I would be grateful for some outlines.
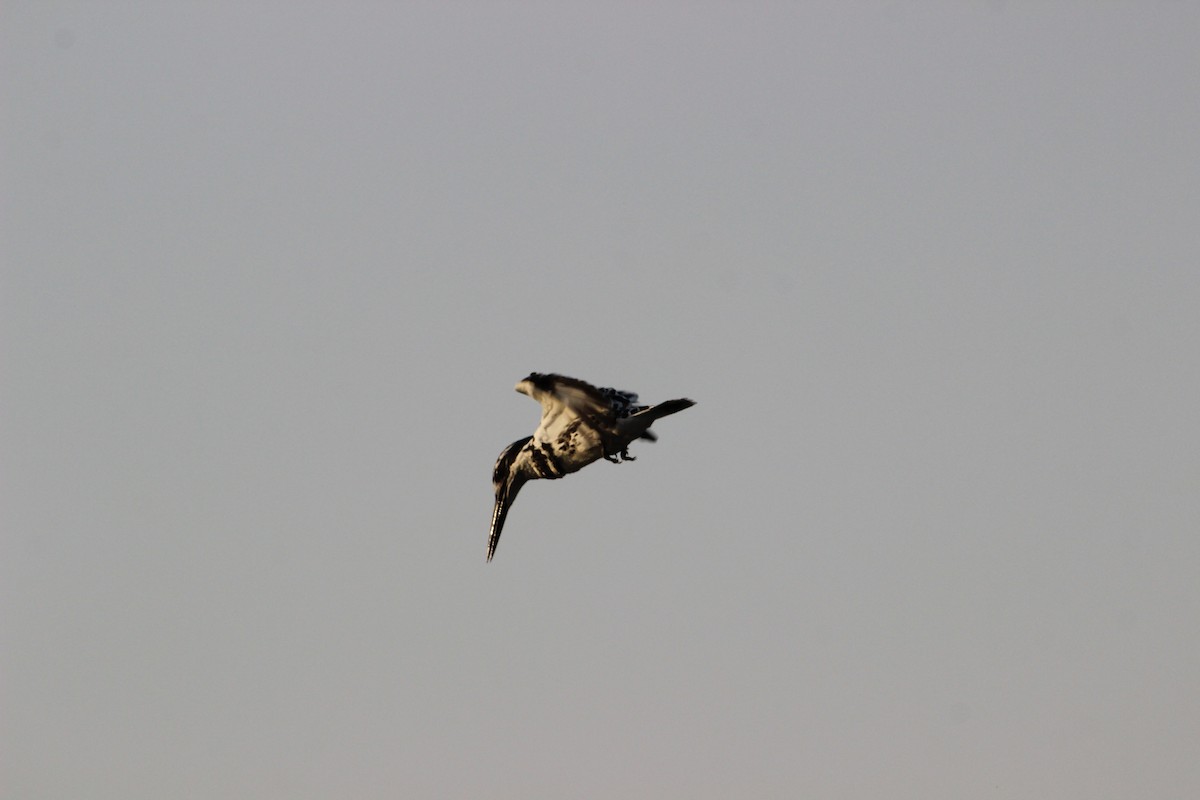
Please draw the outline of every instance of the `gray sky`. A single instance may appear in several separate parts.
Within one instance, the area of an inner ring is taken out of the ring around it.
[[[947,798],[1189,798],[1200,796],[1200,85],[1200,7],[1191,3],[541,3],[12,3],[0,13],[3,163],[0,414],[3,775],[6,797],[19,798]],[[637,462],[528,486],[515,505],[494,563],[484,564],[495,455],[537,425],[538,408],[511,387],[533,369],[638,391],[647,402],[689,395],[700,404],[655,426],[661,441],[634,446]]]

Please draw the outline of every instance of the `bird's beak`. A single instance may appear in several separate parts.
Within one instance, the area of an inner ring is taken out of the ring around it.
[[[496,550],[508,511],[520,488],[524,484],[523,481],[507,484],[498,491],[494,508],[488,544],[487,561],[491,561]]]

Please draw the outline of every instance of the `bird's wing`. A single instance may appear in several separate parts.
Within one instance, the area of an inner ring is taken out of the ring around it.
[[[536,442],[550,442],[558,438],[568,427],[583,424],[593,427],[613,427],[616,419],[610,402],[601,390],[583,381],[555,374],[545,375],[534,373],[517,387],[541,404],[543,412],[540,424],[533,437]]]
[[[638,393],[604,387],[599,390],[600,394],[605,398],[614,416],[618,418],[622,418],[630,416],[649,407],[648,406],[638,405]]]
[[[609,413],[611,405],[604,391],[584,381],[560,375],[548,375],[549,392],[555,400],[580,416]]]

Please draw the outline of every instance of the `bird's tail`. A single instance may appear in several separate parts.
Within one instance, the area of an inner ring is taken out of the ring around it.
[[[641,413],[649,415],[654,420],[679,412],[695,405],[695,401],[685,398],[669,400],[653,406]]]
[[[661,418],[676,413],[695,405],[695,401],[685,398],[681,398],[663,402],[645,409],[620,421],[619,430],[630,439],[641,438],[651,441],[656,441],[656,436],[648,430],[651,424]]]

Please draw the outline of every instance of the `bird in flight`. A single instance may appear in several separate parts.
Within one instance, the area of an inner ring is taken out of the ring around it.
[[[636,439],[657,440],[649,426],[658,419],[693,406],[695,401],[681,398],[650,406],[638,405],[638,394],[609,388],[598,388],[583,381],[560,375],[534,373],[516,384],[515,390],[538,401],[542,408],[541,422],[533,435],[515,441],[502,451],[494,466],[493,479],[495,498],[486,560],[492,560],[510,507],[522,486],[532,479],[556,479],[577,471],[602,457],[614,463],[636,460],[628,452],[629,445]]]

